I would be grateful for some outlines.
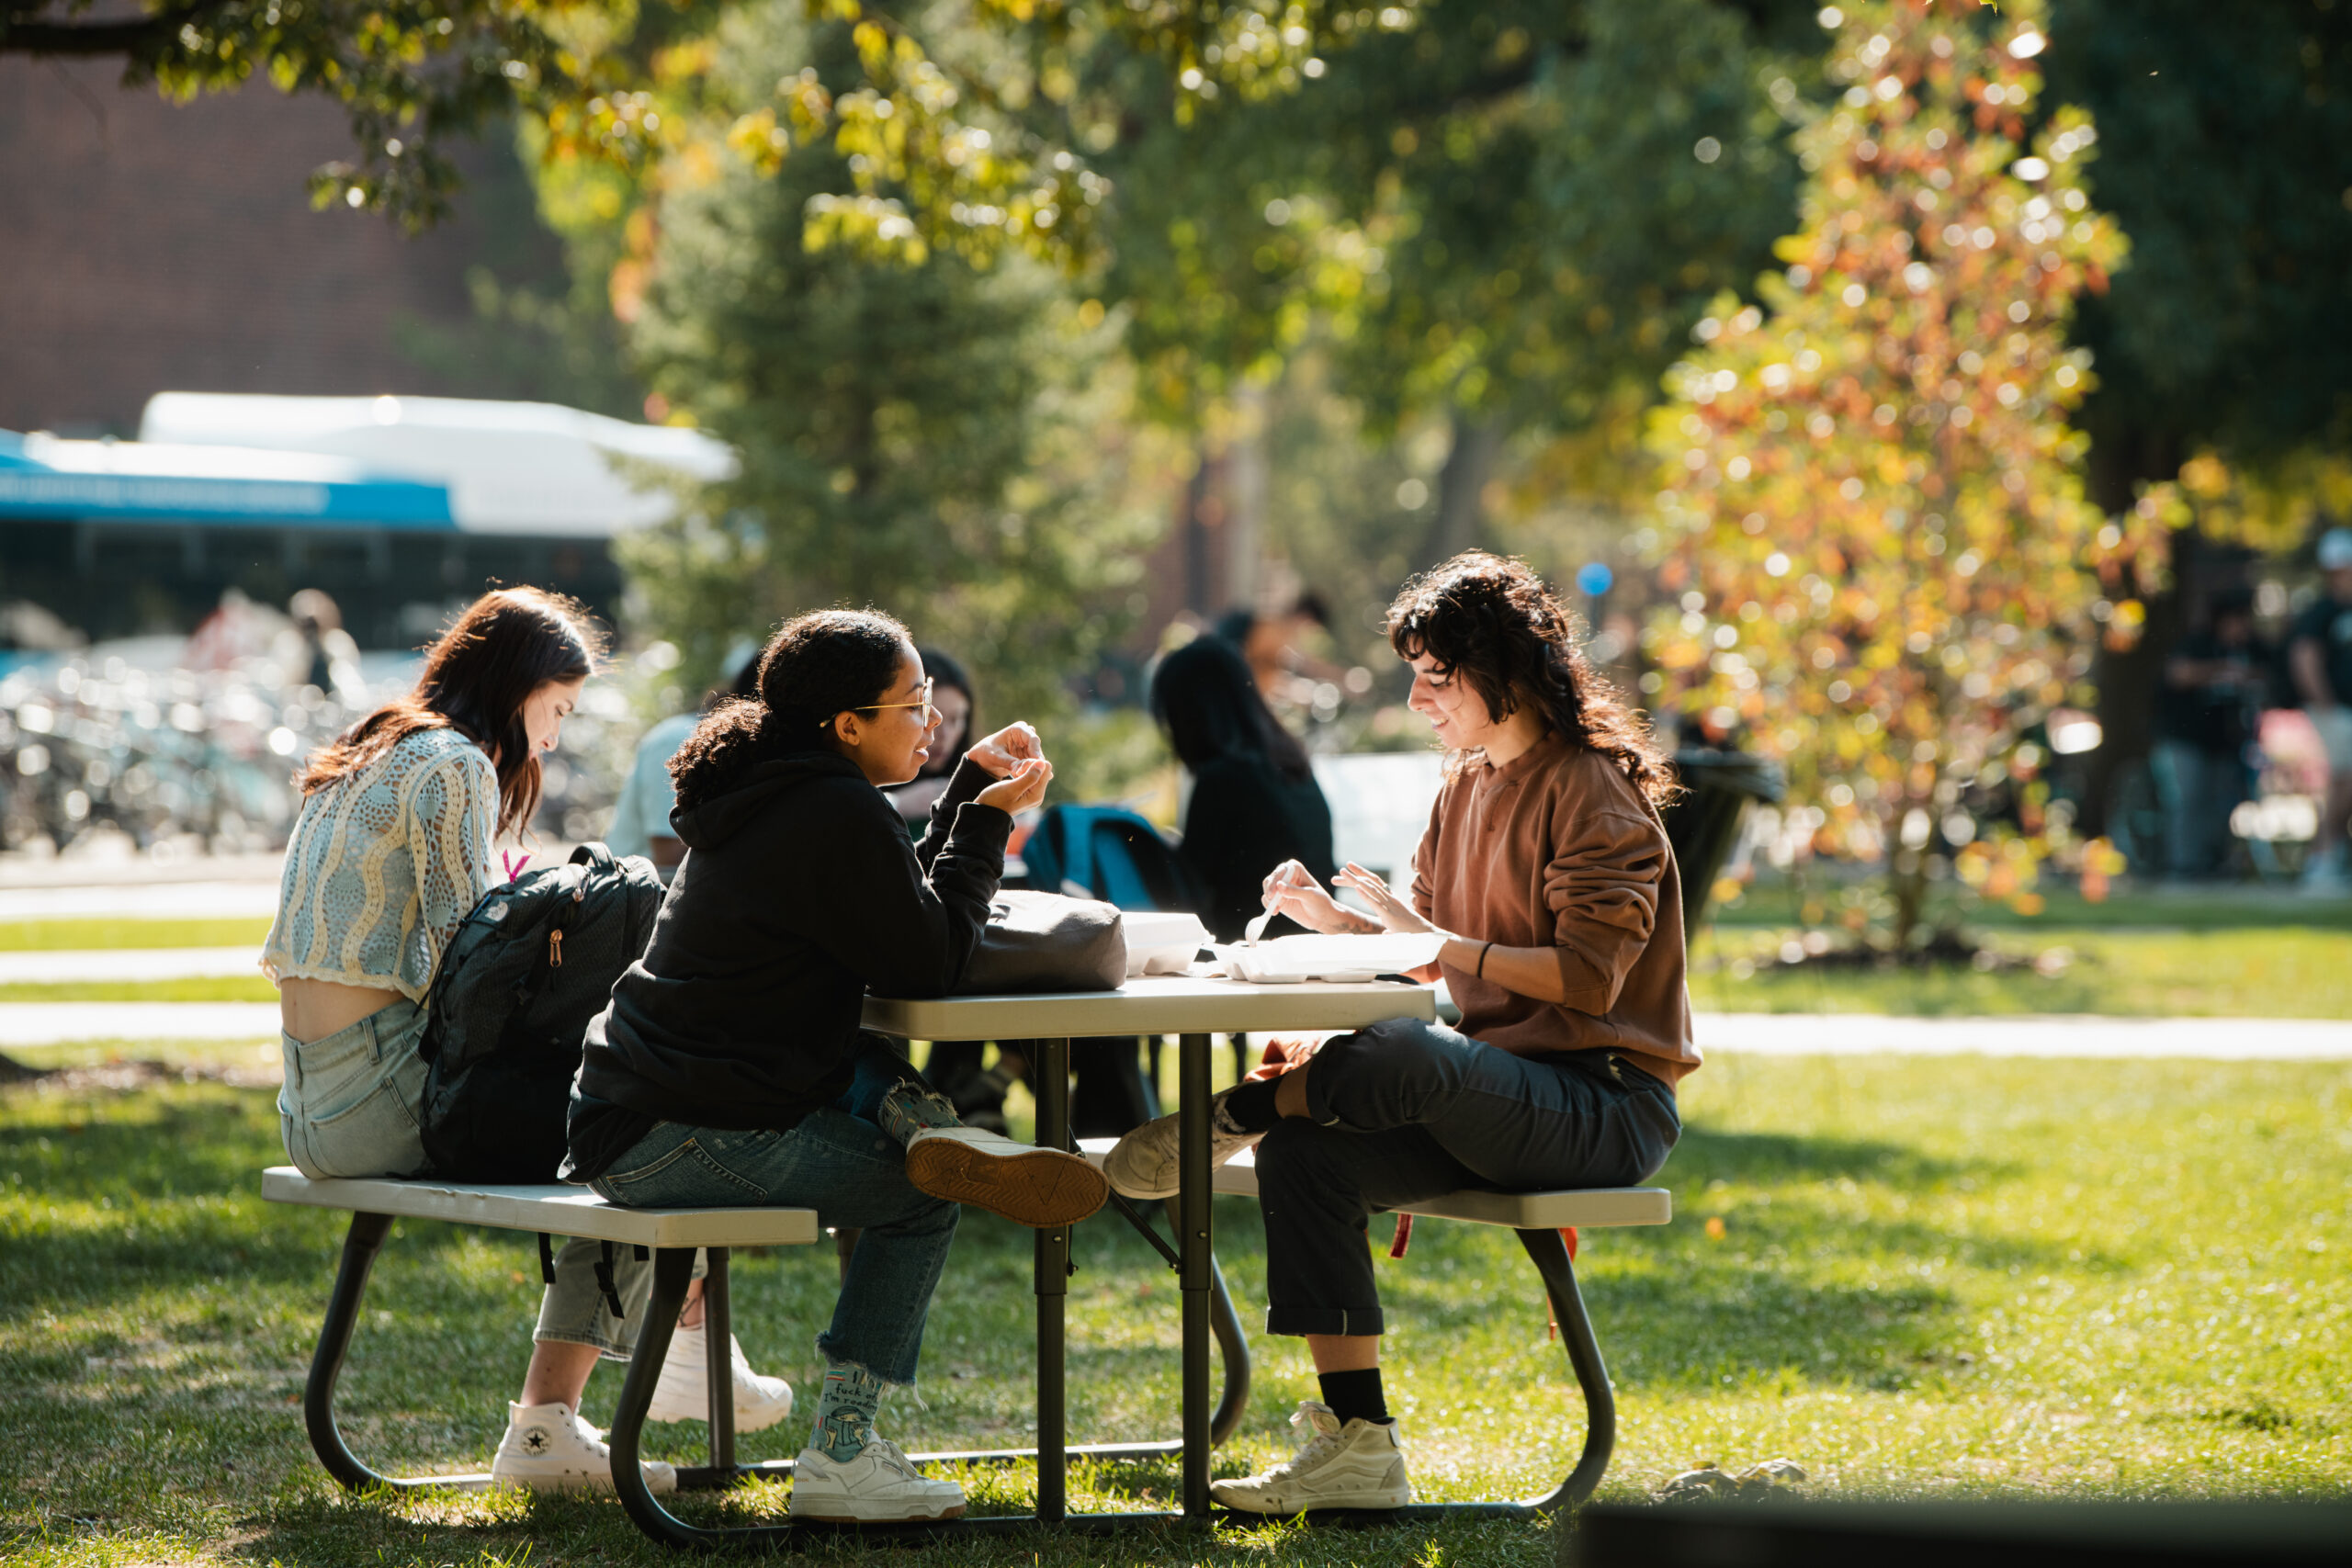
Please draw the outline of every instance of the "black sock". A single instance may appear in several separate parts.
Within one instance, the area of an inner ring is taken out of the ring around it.
[[[1279,1077],[1241,1083],[1227,1092],[1223,1099],[1224,1117],[1237,1132],[1261,1134],[1270,1131],[1281,1118],[1275,1108],[1275,1093],[1280,1081]]]
[[[1385,1404],[1380,1369],[1373,1368],[1317,1374],[1323,1400],[1343,1427],[1348,1420],[1360,1418],[1378,1424],[1387,1424],[1389,1417]]]

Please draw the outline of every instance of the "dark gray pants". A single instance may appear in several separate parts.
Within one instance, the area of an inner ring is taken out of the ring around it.
[[[1268,1333],[1285,1335],[1380,1335],[1385,1329],[1366,1235],[1369,1213],[1464,1189],[1527,1190],[1638,1184],[1661,1168],[1680,1132],[1672,1089],[1613,1052],[1593,1050],[1544,1059],[1519,1057],[1439,1025],[1402,1019],[1331,1039],[1313,1059],[1307,1079],[1308,1119],[1284,1119],[1259,1143],[1256,1160],[1268,1252]]]

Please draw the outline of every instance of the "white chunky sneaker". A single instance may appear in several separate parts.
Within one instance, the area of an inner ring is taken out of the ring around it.
[[[662,1422],[708,1419],[707,1372],[707,1336],[705,1325],[674,1331],[649,1412],[648,1420]],[[758,1432],[787,1416],[793,1408],[793,1392],[786,1379],[760,1374],[752,1369],[739,1341],[730,1337],[735,1430],[740,1433]]]
[[[1105,1178],[1080,1156],[1017,1142],[975,1126],[925,1127],[907,1142],[905,1170],[911,1184],[926,1194],[985,1209],[1021,1224],[1037,1228],[1072,1224],[1093,1213],[1107,1199]]]
[[[1161,1200],[1175,1197],[1179,1191],[1180,1126],[1178,1114],[1165,1115],[1126,1134],[1105,1157],[1104,1172],[1113,1187],[1131,1199]],[[1228,1161],[1241,1151],[1255,1145],[1264,1134],[1224,1131],[1221,1115],[1227,1091],[1217,1094],[1211,1101],[1210,1163],[1213,1168]]]
[[[1302,1401],[1291,1422],[1307,1440],[1292,1459],[1264,1472],[1242,1479],[1212,1481],[1211,1493],[1216,1502],[1238,1511],[1288,1516],[1322,1508],[1395,1509],[1412,1501],[1398,1427],[1352,1418],[1342,1427],[1329,1407],[1317,1401]]]
[[[510,1404],[510,1425],[491,1465],[493,1478],[537,1491],[613,1490],[611,1452],[597,1428],[578,1417],[569,1405],[555,1403],[530,1406]],[[674,1467],[660,1461],[640,1461],[649,1491],[661,1495],[675,1491]]]
[[[804,1448],[796,1458],[789,1511],[791,1518],[848,1523],[938,1519],[962,1517],[967,1502],[959,1483],[924,1477],[894,1444],[877,1437],[870,1438],[856,1458],[843,1463],[813,1448]]]

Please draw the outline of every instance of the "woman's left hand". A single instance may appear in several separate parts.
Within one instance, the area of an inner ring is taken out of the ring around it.
[[[1018,721],[973,743],[965,755],[995,778],[1007,779],[1023,761],[1046,759],[1038,733],[1027,721]]]
[[[1440,930],[1391,890],[1383,878],[1354,863],[1350,863],[1334,876],[1335,884],[1355,889],[1368,901],[1385,927],[1389,931],[1408,933],[1436,932]]]

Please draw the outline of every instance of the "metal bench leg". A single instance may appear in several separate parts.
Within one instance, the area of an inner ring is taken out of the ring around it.
[[[371,1470],[354,1456],[342,1439],[334,1413],[334,1395],[358,1318],[359,1309],[374,1262],[393,1224],[391,1215],[355,1213],[345,1242],[339,1268],[305,1387],[305,1423],[312,1446],[327,1472],[348,1490],[364,1491],[376,1485],[412,1486],[422,1483],[389,1477]]]
[[[1570,1363],[1574,1370],[1588,1409],[1588,1426],[1583,1450],[1574,1469],[1556,1489],[1544,1497],[1528,1499],[1526,1506],[1546,1513],[1580,1505],[1596,1489],[1607,1469],[1613,1447],[1615,1415],[1611,1387],[1598,1343],[1580,1294],[1564,1240],[1555,1229],[1519,1229],[1517,1235],[1544,1280]]]

